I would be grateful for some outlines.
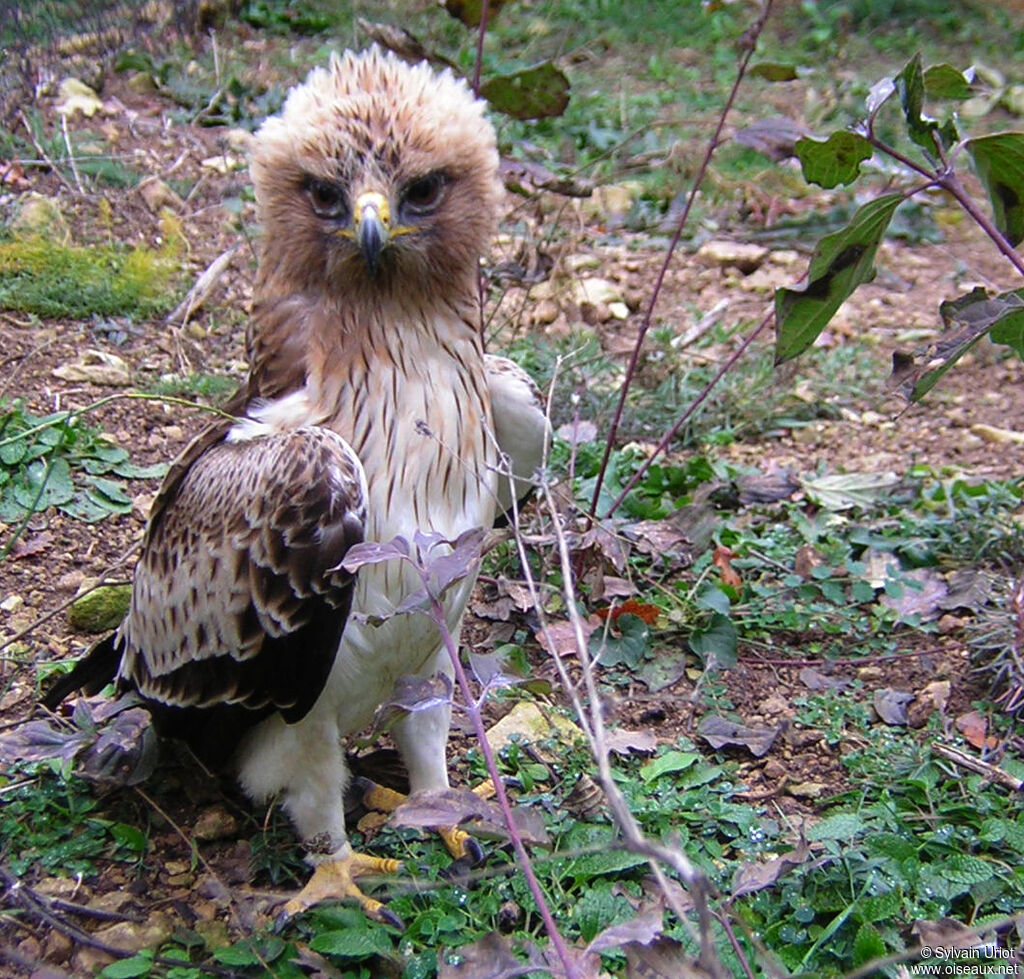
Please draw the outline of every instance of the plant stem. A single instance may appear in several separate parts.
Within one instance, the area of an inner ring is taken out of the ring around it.
[[[653,313],[662,290],[667,272],[712,158],[719,145],[725,123],[744,79],[758,39],[764,28],[771,10],[772,0],[765,0],[759,18],[744,34],[742,39],[743,49],[740,57],[735,80],[721,112],[713,134],[709,140],[658,274],[647,306],[644,313],[636,341],[628,363],[617,403],[607,435],[604,452],[598,472],[588,514],[588,529],[594,521],[602,487],[621,421],[630,387],[636,372],[644,340],[652,322]]]
[[[1024,276],[1024,260],[969,194],[951,165],[939,171],[932,171],[877,137],[870,130],[865,136],[873,147],[917,173],[928,179],[929,183],[948,192],[993,242],[999,250],[1010,262],[1021,276]]]
[[[443,605],[436,596],[431,595],[431,616],[439,630],[451,661],[467,713],[471,720],[489,774],[494,785],[497,801],[501,809],[518,864],[526,879],[530,891],[534,898],[546,932],[564,968],[567,979],[582,979],[561,935],[532,866],[532,862],[515,824],[513,811],[497,767],[496,760],[486,735],[486,730],[480,710],[474,698],[452,634],[448,628]],[[429,577],[421,571],[425,586]]]
[[[774,309],[770,309],[764,316],[755,329],[748,335],[737,349],[726,361],[682,415],[666,433],[653,451],[637,470],[609,507],[604,517],[610,517],[657,458],[665,452],[683,426],[714,388],[774,318]]]

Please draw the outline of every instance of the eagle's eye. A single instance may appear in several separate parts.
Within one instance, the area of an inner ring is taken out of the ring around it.
[[[346,209],[346,201],[344,191],[336,184],[329,181],[317,179],[311,179],[307,185],[307,191],[314,213],[318,216],[324,218],[338,218],[344,216]]]
[[[441,201],[447,182],[445,174],[435,172],[414,180],[404,188],[401,199],[403,208],[415,215],[422,215],[427,214],[436,208]]]

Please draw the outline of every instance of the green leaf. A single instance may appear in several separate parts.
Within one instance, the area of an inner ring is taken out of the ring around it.
[[[593,633],[588,644],[589,650],[603,666],[625,666],[630,669],[636,668],[648,650],[650,630],[646,623],[638,616],[626,613],[620,616],[616,621],[616,625],[622,635],[616,636],[601,630]]]
[[[558,117],[564,112],[569,102],[570,83],[565,74],[549,61],[520,71],[491,78],[481,86],[480,94],[488,101],[495,110],[519,120]]]
[[[841,305],[863,283],[874,278],[874,258],[894,213],[903,199],[902,194],[889,194],[871,201],[860,207],[846,227],[819,240],[808,270],[808,283],[803,289],[781,288],[775,292],[775,309],[777,325],[775,364],[792,359],[810,347]]]
[[[955,883],[970,885],[976,884],[987,880],[993,876],[995,871],[993,865],[986,861],[977,857],[965,854],[954,854],[939,865],[940,874],[946,879]]]
[[[69,462],[62,458],[57,458],[50,461],[36,460],[26,468],[23,483],[14,486],[14,497],[21,506],[38,511],[69,502],[74,497],[74,489]]]
[[[750,67],[748,74],[772,82],[780,82],[796,80],[798,76],[795,65],[787,63],[773,62],[761,62]]]
[[[689,647],[702,661],[706,669],[719,669],[734,666],[737,660],[737,636],[735,626],[729,616],[714,612],[707,627],[696,629],[692,632],[689,639]]]
[[[393,957],[395,949],[390,934],[382,929],[369,929],[348,928],[343,930],[336,930],[324,932],[315,936],[310,943],[310,947],[315,951],[325,954],[348,958],[367,958],[373,955]]]
[[[28,447],[26,440],[22,439],[16,439],[13,441],[0,444],[0,462],[7,466],[14,466],[21,462],[25,457],[27,453]]]
[[[976,173],[986,189],[991,203],[995,224],[1011,245],[1016,246],[1024,239],[1024,132],[1002,132],[970,139],[965,144],[973,162]]]
[[[255,966],[272,962],[280,956],[286,947],[284,940],[276,936],[266,936],[259,938],[245,939],[233,945],[217,949],[212,956],[221,964],[240,967]]]
[[[483,8],[483,0],[444,0],[444,6],[449,15],[459,20],[468,27],[475,28],[479,26],[482,20]],[[488,7],[488,16],[489,20],[493,18],[507,0],[490,0]]]
[[[930,66],[923,72],[923,82],[925,93],[932,98],[961,100],[970,97],[972,91],[970,83],[962,72],[945,63]]]
[[[840,184],[849,184],[859,176],[861,163],[871,157],[873,150],[866,138],[853,132],[839,131],[831,134],[824,142],[805,137],[797,141],[794,148],[802,168],[804,179],[828,189],[833,188]]]
[[[115,823],[109,827],[110,832],[117,843],[127,847],[137,853],[145,853],[148,847],[148,842],[144,833],[134,826],[122,823]]]
[[[108,965],[98,974],[102,979],[132,979],[149,975],[153,965],[151,953],[143,952],[126,959],[119,960]]]
[[[646,783],[650,783],[665,774],[685,770],[697,762],[701,756],[696,753],[676,750],[671,750],[647,763],[640,770],[640,777]]]
[[[936,149],[934,134],[938,128],[936,120],[923,116],[924,80],[920,53],[914,57],[894,79],[910,137],[915,142],[929,153],[935,153]]]
[[[877,929],[870,924],[863,924],[858,930],[854,939],[853,954],[853,965],[858,966],[884,956],[888,951],[884,941]]]
[[[898,352],[894,354],[892,379],[901,394],[910,401],[917,401],[924,397],[946,372],[986,334],[990,333],[992,340],[1011,347],[1024,359],[1024,289],[1013,290],[991,297],[983,287],[976,287],[971,292],[941,304],[939,310],[946,328],[937,341],[912,354]]]
[[[165,476],[169,468],[169,463],[158,463],[150,465],[138,465],[127,461],[114,466],[112,471],[120,477],[132,479],[156,479]]]
[[[838,813],[822,820],[809,828],[806,834],[807,841],[842,840],[849,840],[867,828],[867,823],[857,813]]]

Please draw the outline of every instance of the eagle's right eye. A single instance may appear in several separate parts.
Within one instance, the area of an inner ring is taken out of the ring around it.
[[[323,218],[341,218],[346,212],[346,202],[343,190],[336,184],[326,180],[312,179],[307,186],[307,190],[314,214]]]

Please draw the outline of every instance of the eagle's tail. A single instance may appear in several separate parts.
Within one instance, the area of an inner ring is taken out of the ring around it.
[[[43,696],[40,702],[51,711],[56,709],[62,701],[75,691],[83,687],[88,694],[98,693],[104,686],[115,678],[121,661],[121,649],[116,640],[116,633],[112,633],[93,645],[86,654],[78,661],[70,672],[59,677]]]

